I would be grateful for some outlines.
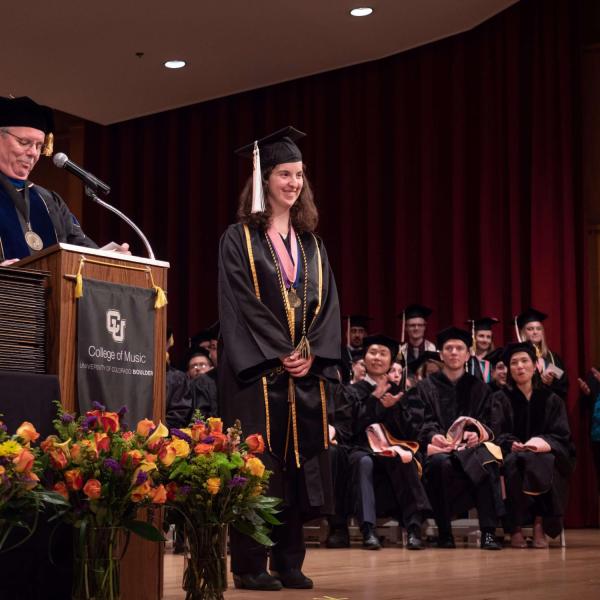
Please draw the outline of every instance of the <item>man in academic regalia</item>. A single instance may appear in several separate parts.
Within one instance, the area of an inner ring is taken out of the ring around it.
[[[424,474],[425,485],[432,505],[439,533],[438,548],[455,548],[451,527],[451,518],[473,507],[477,508],[481,533],[481,548],[491,550],[501,549],[493,535],[499,518],[503,513],[499,476],[498,459],[483,442],[494,438],[490,430],[485,431],[491,419],[490,390],[483,382],[465,372],[465,364],[469,358],[472,341],[470,332],[450,326],[437,335],[437,343],[443,363],[442,371],[431,375],[417,384],[409,393],[409,399],[420,403],[424,412],[423,423],[420,434],[421,450],[427,455]],[[449,440],[447,434],[449,429],[459,417],[471,417],[484,427],[485,436],[476,426],[467,426],[459,440]]]
[[[405,366],[408,375],[413,376],[416,370],[414,364],[421,354],[426,351],[432,352],[436,350],[436,345],[425,338],[427,326],[427,318],[434,312],[429,308],[420,304],[409,304],[398,317],[402,319],[402,334],[399,358]]]
[[[468,321],[472,327],[473,342],[471,356],[467,365],[467,372],[488,384],[492,382],[491,371],[491,363],[484,357],[494,349],[492,327],[500,321],[493,317],[481,317],[483,318]]]
[[[348,444],[351,448],[349,458],[355,509],[363,537],[363,547],[372,550],[380,550],[381,544],[375,532],[377,516],[393,516],[399,519],[408,532],[407,548],[413,550],[424,548],[421,538],[421,527],[425,514],[432,509],[420,479],[420,458],[416,441],[421,423],[422,412],[413,412],[399,386],[390,384],[387,375],[393,359],[398,353],[399,342],[384,335],[375,335],[365,338],[365,362],[367,373],[362,381],[346,387],[344,391],[347,403],[338,413],[340,429],[349,431],[350,437]],[[372,447],[367,434],[367,428],[376,424],[382,425],[395,440],[394,444],[404,447],[406,462],[399,455],[387,456]],[[414,447],[402,446],[415,441]]]
[[[52,109],[39,105],[28,97],[10,98],[0,97],[0,265],[7,266],[36,252],[60,242],[64,242],[86,247],[97,248],[96,244],[84,234],[77,220],[59,195],[30,182],[28,178],[41,155],[51,156],[53,151],[53,135],[54,125]],[[118,251],[129,253],[128,244],[123,244]]]
[[[368,315],[355,314],[345,316],[346,322],[346,342],[341,351],[341,371],[342,383],[346,384],[350,383],[352,376],[352,365],[358,360],[362,359],[364,354],[363,341],[368,334],[368,324],[372,319]]]

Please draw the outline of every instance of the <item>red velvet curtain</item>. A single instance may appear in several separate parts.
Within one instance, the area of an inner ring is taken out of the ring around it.
[[[487,314],[502,318],[495,340],[499,345],[514,339],[512,316],[530,304],[550,314],[546,329],[550,347],[563,356],[572,382],[568,407],[579,456],[569,511],[570,526],[590,525],[597,521],[597,499],[588,447],[589,429],[580,414],[575,379],[586,363],[586,310],[585,251],[579,165],[580,129],[578,3],[567,0],[524,0],[471,31],[397,56],[106,127],[89,126],[86,132],[86,166],[113,185],[113,200],[145,230],[159,258],[170,261],[169,318],[181,353],[188,335],[216,319],[217,248],[220,235],[234,218],[238,195],[252,166],[232,153],[234,149],[289,123],[309,134],[301,144],[321,215],[319,234],[324,238],[337,281],[343,312],[365,312],[375,317],[373,329],[400,335],[400,322],[395,316],[407,302],[420,301],[436,309],[429,322],[430,337],[440,327]],[[143,250],[126,226],[94,206],[85,207],[85,229],[95,240],[129,240],[140,254]]]

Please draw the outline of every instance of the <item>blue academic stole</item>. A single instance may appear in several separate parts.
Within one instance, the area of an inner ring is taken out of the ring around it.
[[[4,255],[4,259],[21,258],[31,255],[32,252],[26,242],[17,211],[13,201],[4,188],[0,185],[0,244]],[[29,190],[30,208],[30,222],[32,230],[42,238],[44,249],[58,242],[55,229],[45,203],[35,188],[31,186]]]

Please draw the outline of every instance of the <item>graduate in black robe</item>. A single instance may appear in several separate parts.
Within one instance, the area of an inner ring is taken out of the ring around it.
[[[507,512],[505,529],[512,534],[511,544],[515,547],[526,547],[520,526],[534,523],[533,548],[547,548],[545,533],[555,538],[562,530],[562,518],[566,504],[569,480],[575,465],[575,452],[564,402],[560,397],[541,384],[536,369],[537,356],[534,347],[528,343],[509,344],[505,351],[503,362],[509,366],[508,387],[494,395],[495,411],[499,410],[502,416],[496,419],[499,424],[494,426],[498,433],[497,438],[504,455],[504,473],[507,497]]]
[[[341,349],[340,372],[342,384],[350,384],[353,376],[353,371],[352,367],[354,362],[363,358],[365,351],[363,345],[364,338],[368,335],[368,323],[373,319],[367,315],[357,314],[354,314],[343,317],[346,321],[346,340]]]
[[[305,551],[302,530],[304,521],[332,512],[332,488],[328,451],[327,397],[326,382],[338,380],[337,365],[340,359],[340,315],[336,288],[323,243],[313,232],[318,217],[308,182],[304,176],[300,151],[294,141],[303,135],[292,128],[287,128],[237,152],[252,157],[254,147],[260,148],[260,156],[255,155],[255,186],[249,181],[240,199],[239,222],[229,227],[221,238],[219,261],[219,306],[221,329],[219,360],[219,396],[223,421],[228,424],[240,418],[245,434],[262,433],[267,448],[263,461],[272,473],[269,494],[283,498],[282,525],[272,530],[271,568],[278,580],[266,573],[267,549],[235,531],[231,534],[231,566],[236,587],[256,589],[275,589],[279,586],[302,588],[312,587],[312,581],[301,572]],[[261,207],[261,191],[265,202]]]
[[[471,417],[485,426],[489,425],[491,417],[490,390],[483,382],[465,372],[465,368],[472,340],[469,332],[453,327],[440,331],[437,337],[437,343],[444,366],[441,372],[430,375],[409,392],[409,396],[422,405],[424,413],[420,435],[421,451],[426,455],[424,475],[425,484],[433,509],[439,533],[438,547],[455,548],[451,527],[451,518],[473,507],[477,508],[481,532],[481,549],[500,549],[493,535],[499,518],[504,512],[501,498],[498,461],[474,430],[466,430],[462,442],[466,447],[461,450],[447,440],[446,435],[450,427],[458,417]],[[490,430],[488,437],[493,438]]]
[[[471,356],[467,364],[467,372],[488,384],[492,383],[492,366],[486,356],[488,353],[492,352],[494,348],[492,327],[500,321],[494,317],[482,317],[480,318],[467,321],[471,326],[473,340]]]
[[[352,478],[355,512],[358,519],[363,537],[363,545],[366,549],[377,550],[381,548],[381,544],[375,532],[377,516],[394,516],[408,531],[407,548],[413,550],[424,548],[421,538],[421,526],[426,514],[432,509],[421,481],[421,457],[418,452],[417,438],[422,420],[422,411],[414,412],[399,386],[390,384],[386,375],[399,348],[398,342],[384,335],[376,335],[365,338],[367,376],[361,381],[345,387],[346,407],[338,412],[345,412],[351,432],[349,460]],[[412,449],[405,445],[403,449],[414,457],[410,462],[403,462],[398,455],[389,456],[376,452],[369,442],[366,428],[375,424],[383,425],[388,433],[397,440],[415,443]]]

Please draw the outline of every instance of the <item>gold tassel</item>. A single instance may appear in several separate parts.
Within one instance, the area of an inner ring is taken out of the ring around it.
[[[83,281],[82,277],[81,272],[78,272],[76,276],[76,283],[74,293],[75,299],[81,298],[83,295]]]
[[[165,292],[159,285],[153,285],[154,289],[156,293],[155,303],[154,304],[154,308],[158,310],[159,309],[164,307],[168,303]]]
[[[54,136],[51,132],[46,135],[44,146],[42,150],[42,154],[47,157],[51,157],[53,155],[54,147]]]
[[[310,343],[306,337],[307,336],[303,336],[300,341],[298,345],[296,346],[295,351],[299,353],[300,357],[307,360],[310,356]]]
[[[292,418],[292,430],[294,450],[295,460],[297,468],[300,468],[300,461],[298,439],[297,418],[296,407],[295,384],[292,377],[289,377],[288,384],[288,401],[290,405],[290,409]]]

